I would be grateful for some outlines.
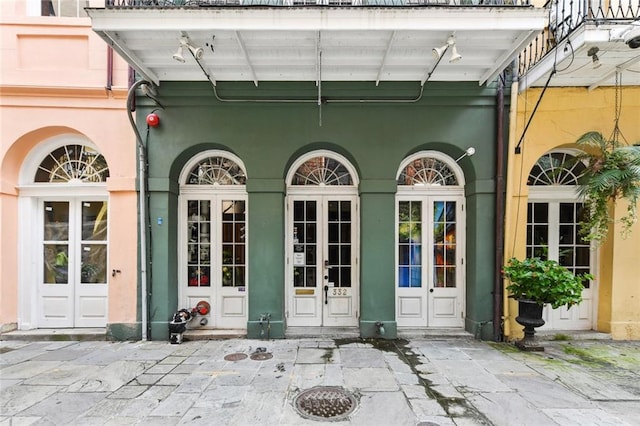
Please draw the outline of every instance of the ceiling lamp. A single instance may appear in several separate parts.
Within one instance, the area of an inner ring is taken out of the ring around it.
[[[180,45],[176,53],[172,56],[174,60],[183,63],[186,61],[183,55],[184,49],[187,48],[191,53],[196,60],[200,60],[202,58],[204,51],[201,47],[196,47],[192,45],[187,37],[181,37]]]
[[[601,65],[597,52],[599,52],[599,48],[594,46],[595,47],[592,47],[588,50],[587,55],[592,58],[592,64],[594,69],[599,68]]]
[[[451,47],[452,54],[448,62],[455,62],[462,59],[462,55],[458,53],[455,43],[455,39],[453,35],[452,35],[447,38],[447,43],[441,47],[432,48],[432,52],[435,58],[440,59],[445,52]]]

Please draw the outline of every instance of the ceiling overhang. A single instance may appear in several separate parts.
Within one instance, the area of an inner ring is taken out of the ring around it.
[[[527,7],[342,7],[227,7],[205,8],[91,8],[87,9],[94,31],[110,45],[144,78],[157,84],[164,81],[250,81],[257,85],[262,81],[371,81],[378,83],[384,81],[477,81],[480,85],[493,81],[545,27],[546,10]],[[184,64],[173,59],[183,37],[187,37],[191,45],[205,49],[199,60],[186,49]],[[433,48],[444,46],[451,35],[455,37],[455,47],[463,59],[450,63],[451,48],[439,59],[431,53]]]
[[[552,50],[548,52],[520,78],[519,90],[523,91],[530,87],[541,87],[547,85],[551,87],[587,87],[590,91],[601,86],[613,86],[617,83],[624,85],[640,85],[640,48],[631,49],[624,39],[625,31],[640,27],[637,25],[612,22],[596,24],[585,24],[579,27],[563,40]]]

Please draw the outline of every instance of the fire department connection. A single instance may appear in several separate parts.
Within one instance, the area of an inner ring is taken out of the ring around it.
[[[205,301],[199,301],[195,308],[189,309],[184,308],[176,311],[168,325],[170,335],[169,339],[171,344],[180,344],[183,340],[183,334],[186,330],[187,324],[191,322],[198,314],[204,317],[199,322],[201,326],[206,325],[208,321],[205,316],[210,313],[210,304]]]

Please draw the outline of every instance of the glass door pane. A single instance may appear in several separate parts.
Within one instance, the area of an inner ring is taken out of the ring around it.
[[[398,259],[399,263],[398,268],[398,287],[421,287],[422,281],[422,237],[421,233],[422,223],[422,201],[400,201],[398,205]]]
[[[352,229],[351,216],[351,201],[328,201],[327,224],[328,230],[327,249],[328,255],[327,261],[329,282],[333,283],[334,287],[351,287],[351,233]]]
[[[188,232],[187,262],[188,278],[188,286],[193,287],[206,287],[210,286],[210,272],[211,268],[210,255],[211,245],[210,240],[211,220],[210,216],[211,204],[210,200],[190,200],[188,203],[188,218],[187,222]]]
[[[43,243],[44,265],[43,269],[44,273],[43,282],[47,284],[68,284],[69,274],[69,202],[44,202],[44,239]]]
[[[245,251],[245,202],[226,200],[221,203],[222,209],[222,286],[227,287],[241,287],[245,286],[245,272],[246,268]]]
[[[316,287],[317,271],[317,201],[307,201],[297,200],[293,202],[293,249],[294,287]]]
[[[456,279],[456,251],[457,247],[456,234],[456,201],[434,201],[433,206],[433,222],[434,280],[433,287],[439,287],[454,288],[457,286]]]
[[[80,275],[82,284],[107,283],[107,212],[108,214],[107,202],[103,201],[83,201],[81,211],[81,233],[82,237],[81,250],[81,268]]]

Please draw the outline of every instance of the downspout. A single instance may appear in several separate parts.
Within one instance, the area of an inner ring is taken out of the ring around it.
[[[495,262],[495,270],[493,300],[493,337],[495,341],[502,341],[502,295],[503,291],[502,278],[502,266],[504,247],[504,178],[503,170],[504,166],[504,134],[503,130],[504,122],[504,78],[506,73],[502,73],[499,77],[496,98],[497,119],[496,126],[496,144],[497,148],[496,165],[496,180],[495,247],[496,251]]]
[[[519,80],[514,79],[511,86],[511,96],[509,122],[509,142],[510,156],[513,155],[511,150],[516,144],[517,118],[518,102]],[[502,291],[503,319],[503,337],[511,336],[510,309],[509,298],[508,292]],[[510,211],[514,211],[514,203],[520,203],[520,198],[515,199],[513,192],[513,182],[510,182],[507,191],[507,200],[511,200],[510,205]],[[513,179],[516,172],[515,163],[515,159],[507,162],[507,174],[508,178]],[[513,221],[516,219],[510,215],[505,226],[512,231],[519,225]],[[501,285],[501,289],[504,290],[504,280],[500,276]],[[502,258],[503,264],[506,260]],[[510,238],[515,238],[512,234]]]
[[[107,77],[106,88],[108,91],[112,91],[113,79],[113,49],[110,45],[107,48]]]
[[[139,208],[140,244],[140,257],[141,303],[141,324],[142,340],[148,340],[148,332],[147,279],[147,263],[146,234],[147,230],[146,221],[146,209],[145,172],[146,150],[135,122],[132,113],[135,109],[135,92],[137,88],[144,84],[150,85],[152,84],[144,80],[140,80],[133,83],[129,90],[127,98],[127,111],[129,120],[136,137],[139,161],[138,167],[139,179]]]

